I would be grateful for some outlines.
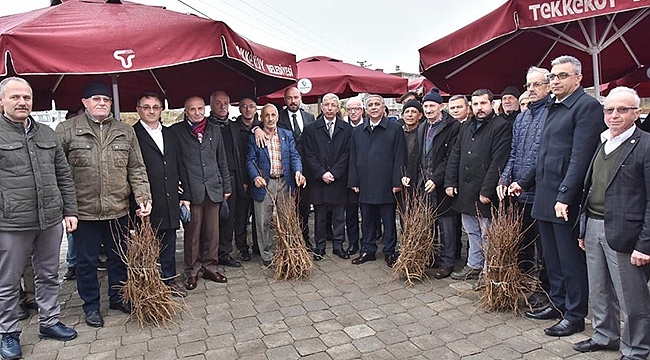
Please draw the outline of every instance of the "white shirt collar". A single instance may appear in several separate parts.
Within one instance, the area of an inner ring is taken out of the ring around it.
[[[608,154],[616,149],[627,140],[630,138],[636,129],[636,125],[633,126],[621,134],[617,136],[612,137],[609,129],[603,131],[600,135],[601,142],[605,143],[604,148],[605,153]]]

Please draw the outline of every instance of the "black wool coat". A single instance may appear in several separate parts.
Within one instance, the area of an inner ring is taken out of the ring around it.
[[[436,186],[435,190],[437,207],[435,212],[440,215],[450,215],[455,198],[451,198],[446,195],[444,184],[447,162],[458,136],[461,124],[447,113],[442,111],[443,116],[440,122],[440,129],[438,133],[434,138],[431,148],[426,154],[424,151],[424,146],[428,125],[428,121],[421,123],[418,128],[418,144],[421,148],[419,152],[418,165],[420,169],[417,179],[417,185],[422,189],[427,180],[431,179]]]
[[[374,204],[387,204],[396,203],[396,198],[392,191],[393,187],[402,187],[401,181],[407,160],[407,149],[402,127],[384,117],[371,132],[370,127],[370,122],[366,121],[361,125],[354,128],[351,139],[348,187],[360,187],[359,203]]]
[[[162,129],[164,154],[160,152],[159,148],[139,120],[133,127],[139,144],[149,180],[152,199],[151,224],[154,229],[166,230],[179,228],[179,200],[190,200],[186,193],[181,197],[178,192],[180,178],[186,178],[187,175],[180,156],[180,144],[175,133],[164,125]]]
[[[457,140],[448,159],[445,175],[444,187],[456,187],[459,193],[455,195],[454,211],[465,214],[477,215],[477,209],[482,217],[491,218],[491,206],[496,206],[498,202],[496,190],[500,175],[508,159],[512,140],[512,124],[493,113],[483,120],[483,125],[476,129],[477,119],[473,117],[461,125]],[[482,204],[479,200],[480,194],[491,199],[491,204]]]
[[[303,167],[308,175],[308,182],[310,186],[309,198],[311,204],[335,204],[342,205],[347,203],[348,199],[348,187],[347,189],[350,146],[350,139],[352,132],[352,127],[340,118],[336,118],[333,135],[330,139],[326,126],[326,121],[322,115],[316,121],[309,124],[304,128],[302,139],[304,148]],[[330,171],[336,180],[328,185],[322,179],[322,175]]]

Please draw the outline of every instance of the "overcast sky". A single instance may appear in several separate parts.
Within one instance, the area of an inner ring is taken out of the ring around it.
[[[256,42],[296,54],[297,59],[318,55],[328,56],[352,63],[365,60],[373,69],[380,68],[392,73],[398,65],[402,71],[418,72],[418,49],[441,37],[458,29],[493,10],[506,0],[412,0],[390,1],[384,0],[372,1],[329,0],[325,1],[301,0],[137,0],[133,2],[163,6],[168,9],[185,13],[203,14],[211,19],[223,21],[240,34]],[[0,7],[0,16],[24,12],[49,6],[51,0],[2,0]]]

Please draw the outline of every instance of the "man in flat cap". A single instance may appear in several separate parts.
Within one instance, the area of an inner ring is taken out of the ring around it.
[[[100,290],[97,274],[97,264],[101,243],[105,246],[107,258],[109,309],[130,313],[130,305],[123,302],[117,287],[126,281],[126,269],[118,255],[116,243],[124,248],[123,236],[127,229],[129,206],[129,196],[132,192],[139,207],[139,216],[148,216],[151,210],[150,187],[145,167],[136,135],[132,127],[115,119],[111,113],[112,95],[108,86],[100,82],[90,82],[85,86],[81,100],[86,109],[82,114],[60,123],[56,130],[73,173],[78,203],[79,221],[74,237],[74,244],[77,257],[77,286],[79,295],[82,299],[87,325],[94,327],[102,327],[104,323],[100,311]]]

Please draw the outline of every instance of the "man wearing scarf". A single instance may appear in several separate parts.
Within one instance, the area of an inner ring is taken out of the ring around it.
[[[204,279],[222,283],[227,282],[227,278],[217,271],[219,239],[219,215],[221,203],[227,200],[231,193],[231,186],[222,134],[219,127],[209,122],[205,116],[205,103],[203,99],[194,95],[185,101],[185,120],[170,127],[178,134],[181,145],[181,158],[187,170],[187,179],[182,179],[182,183],[186,185],[184,191],[189,192],[191,219],[185,229],[184,242],[185,288],[191,290],[196,289],[198,276],[201,271]]]

